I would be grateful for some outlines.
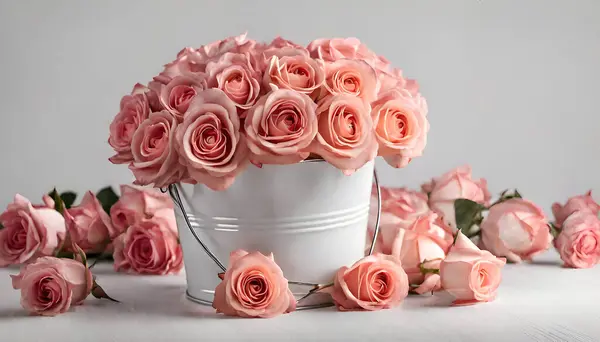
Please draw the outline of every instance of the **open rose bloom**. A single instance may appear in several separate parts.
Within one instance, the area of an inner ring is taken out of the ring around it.
[[[206,44],[198,48],[186,47],[146,84],[136,84],[131,93],[122,97],[117,113],[110,127],[109,143],[116,153],[109,159],[116,164],[127,164],[135,177],[135,184],[165,187],[175,183],[203,184],[215,191],[226,190],[246,168],[270,164],[280,165],[297,163],[310,158],[323,159],[348,176],[379,155],[394,167],[404,167],[414,158],[421,156],[426,145],[429,128],[427,104],[415,81],[404,78],[403,73],[385,58],[376,54],[356,38],[316,39],[305,47],[279,37],[266,44],[246,38],[246,34]]]

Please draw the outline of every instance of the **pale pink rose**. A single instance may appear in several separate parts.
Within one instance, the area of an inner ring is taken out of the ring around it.
[[[487,187],[487,181],[482,178],[478,180],[473,179],[471,173],[471,166],[465,165],[452,170],[437,178],[432,179],[430,183],[422,184],[422,190],[429,193],[429,205],[431,209],[441,215],[445,223],[454,230],[457,229],[455,216],[454,201],[461,198],[471,200],[487,206],[491,197]]]
[[[334,285],[330,292],[338,310],[343,311],[368,310],[373,311],[392,308],[398,306],[408,294],[409,286],[408,278],[399,260],[392,256],[376,253],[360,260],[350,267],[343,266],[337,273],[334,279]]]
[[[133,96],[137,95],[141,95],[145,96],[149,104],[150,112],[159,111],[164,109],[160,103],[159,98],[159,92],[157,92],[157,89],[153,89],[148,86],[143,85],[139,83],[136,83],[133,88],[131,94]]]
[[[317,39],[311,42],[307,48],[310,53],[311,57],[322,59],[329,62],[333,62],[342,59],[356,59],[364,61],[377,70],[384,71],[390,69],[390,62],[382,56],[378,56],[365,45],[360,42],[357,38],[334,38],[332,39]]]
[[[350,174],[375,158],[377,154],[377,143],[373,131],[373,124],[370,115],[370,106],[360,98],[349,95],[338,95],[325,97],[319,104],[317,110],[319,131],[311,147],[311,151],[320,156],[331,164],[340,169],[346,174]]]
[[[423,215],[427,215],[430,211],[427,202],[427,196],[423,193],[411,190],[407,188],[391,188],[381,187],[382,193],[382,211],[380,221],[380,227],[376,249],[378,251],[385,254],[391,254],[392,249],[392,245],[398,233],[399,229],[408,229],[414,222],[418,218]],[[377,213],[377,200],[375,188],[373,190],[370,204],[369,229],[370,236],[368,243],[370,244],[374,231]]]
[[[122,98],[120,104],[120,111],[115,117],[110,125],[110,134],[108,142],[116,154],[108,160],[115,164],[128,164],[133,160],[133,156],[131,152],[131,145],[134,134],[142,122],[147,119],[150,113],[150,108],[147,96],[143,93],[137,93],[134,95],[127,95]]]
[[[262,46],[255,41],[247,38],[247,34],[245,33],[240,35],[227,37],[227,38],[210,43],[201,47],[197,51],[208,60],[215,60],[227,53],[248,53],[263,50]]]
[[[294,311],[296,307],[296,301],[288,286],[288,282],[279,266],[275,263],[273,254],[266,256],[257,251],[249,253],[243,250],[236,250],[230,254],[229,264],[220,284],[216,288],[212,306],[220,313],[230,316],[269,318]]]
[[[560,228],[567,217],[577,211],[588,211],[597,216],[600,212],[600,205],[593,199],[592,194],[590,189],[587,193],[569,198],[565,205],[561,205],[560,203],[554,203],[552,206],[552,211],[555,219],[554,223],[556,227]]]
[[[304,55],[297,55],[293,56],[285,56],[283,57],[273,56],[270,61],[263,79],[264,85],[268,88],[272,84],[280,88],[288,89],[309,95],[313,93],[323,84],[325,76],[322,62],[313,59]]]
[[[429,123],[427,119],[428,108],[425,99],[418,94],[414,97],[407,90],[393,90],[380,98],[372,104],[373,108],[371,112],[373,119],[375,128],[375,132],[379,145],[379,155],[383,157],[392,167],[404,167],[412,158],[421,156],[426,145],[427,141],[427,134],[429,130]]]
[[[185,167],[179,163],[179,157],[176,149],[175,134],[178,125],[178,121],[174,115],[166,111],[156,112],[152,113],[148,119],[141,123],[132,140],[131,149],[133,156],[133,161],[129,167],[133,173],[136,179],[135,184],[140,185],[154,184],[155,187],[164,187],[179,181],[185,177]]]
[[[405,79],[401,70],[397,68],[391,68],[391,69],[384,71],[379,70],[377,75],[380,87],[378,96],[384,95],[393,90],[404,90],[409,92],[412,96],[416,96],[419,92],[419,86],[416,80],[409,79]]]
[[[118,201],[111,207],[110,214],[113,226],[118,235],[126,230],[130,226],[139,221],[151,218],[158,210],[165,209],[173,209],[173,203],[170,196],[152,188],[142,188],[129,185],[121,185],[120,188],[121,195]]]
[[[192,99],[197,93],[207,88],[206,75],[201,74],[190,76],[176,76],[167,84],[161,88],[160,101],[163,107],[177,118],[180,123],[183,119],[183,115],[187,110]]]
[[[289,40],[287,40],[281,37],[282,36],[276,36],[266,48],[268,49],[271,48],[281,48],[290,47],[300,49],[304,49],[304,47]]]
[[[274,89],[273,91],[262,97],[256,105],[249,110],[245,122],[245,129],[248,146],[251,152],[250,161],[256,164],[289,164],[296,163],[307,158],[310,153],[308,149],[318,131],[318,123],[316,113],[316,104],[306,95],[289,89]]]
[[[118,231],[113,228],[110,217],[104,210],[102,206],[94,194],[89,190],[85,195],[80,204],[65,210],[64,214],[66,226],[70,239],[86,252],[102,252],[106,247],[111,239],[118,235]]]
[[[391,255],[397,257],[401,262],[411,284],[421,284],[424,280],[424,274],[422,274],[420,267],[421,263],[428,261],[440,261],[445,257],[453,241],[453,236],[445,227],[438,225],[436,221],[438,217],[435,213],[430,212],[417,218],[407,229],[398,229],[395,237],[391,242],[392,246]]]
[[[375,70],[368,64],[361,60],[341,59],[334,62],[327,63],[325,66],[325,80],[321,89],[320,93],[317,97],[320,99],[330,94],[335,95],[340,95],[344,94],[356,96],[361,98],[368,103],[375,101],[378,90],[378,84]]]
[[[235,104],[239,109],[241,113],[254,105],[258,98],[260,91],[261,74],[250,64],[249,54],[242,54],[226,53],[217,60],[208,64],[206,70],[209,78],[208,85],[212,88],[217,88],[223,91]]]
[[[190,176],[197,182],[205,185],[214,190],[223,190],[227,188],[233,183],[235,176],[247,166],[248,149],[244,137],[240,132],[240,122],[235,105],[224,92],[218,89],[210,89],[200,92],[190,105],[184,117],[183,123],[179,125],[176,135],[181,161],[186,164]]]
[[[158,76],[154,77],[154,81],[158,82],[165,85],[172,79],[179,76],[193,76],[204,73],[207,64],[210,58],[203,49],[195,49],[190,47],[186,47],[179,52],[175,60],[165,65],[164,69]]]
[[[459,231],[455,242],[448,253],[445,259],[440,263],[440,274],[442,287],[455,298],[453,305],[465,305],[474,304],[478,302],[488,302],[495,299],[501,280],[501,271],[506,262],[505,258],[497,258],[489,252],[481,250]]]
[[[114,250],[113,254],[115,270],[133,273],[158,275],[175,274],[181,270],[183,265],[182,250],[178,240],[177,227],[173,209],[162,209],[157,211],[153,217],[135,223],[114,241]]]
[[[597,216],[588,211],[578,211],[568,216],[564,223],[560,232],[554,243],[557,250],[566,267],[579,268],[589,268],[594,266],[600,262],[600,221]]]
[[[485,248],[495,255],[505,257],[510,261],[519,263],[523,260],[531,260],[532,257],[548,249],[552,240],[551,234],[549,230],[548,221],[542,209],[533,203],[527,200],[519,198],[512,198],[491,207],[487,216],[480,225],[481,233],[482,243]]]
[[[78,261],[70,259],[61,259],[53,257],[42,257],[32,263],[23,266],[18,275],[11,275],[13,288],[21,290],[21,306],[32,314],[44,316],[54,316],[68,311],[71,306],[81,304],[90,293],[93,285],[93,277],[91,272],[85,265]]]
[[[27,198],[17,194],[14,200],[0,216],[0,223],[4,227],[0,231],[0,267],[30,262],[39,257],[53,254],[64,238],[66,229],[65,226],[65,221],[62,215],[54,209],[38,206],[36,209]]]

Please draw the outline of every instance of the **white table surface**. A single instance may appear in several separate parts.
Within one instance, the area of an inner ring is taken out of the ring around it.
[[[506,265],[498,298],[495,302],[465,307],[446,307],[448,296],[410,296],[399,308],[371,313],[358,312],[346,313],[337,312],[332,308],[308,311],[300,311],[270,319],[248,319],[228,318],[215,314],[211,308],[191,303],[184,299],[185,281],[184,275],[163,277],[114,274],[109,264],[99,264],[95,270],[99,282],[111,296],[122,302],[118,304],[89,297],[85,304],[54,318],[29,316],[19,305],[19,291],[12,289],[9,274],[17,273],[16,269],[0,269],[0,341],[7,342],[20,341],[103,342],[120,341],[372,341],[600,341],[600,266],[592,269],[580,270],[562,268],[556,253],[550,252],[537,258],[535,264]]]

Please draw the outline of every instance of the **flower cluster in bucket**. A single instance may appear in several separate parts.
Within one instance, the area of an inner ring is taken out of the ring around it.
[[[232,184],[236,176],[250,165],[260,167],[264,164],[294,164],[310,158],[322,158],[348,175],[378,156],[382,156],[393,167],[403,167],[423,153],[429,128],[426,100],[421,96],[416,81],[407,79],[383,57],[376,54],[355,38],[317,39],[305,47],[279,37],[267,44],[248,39],[242,34],[196,48],[186,48],[146,85],[136,84],[132,92],[121,99],[119,111],[110,126],[109,143],[116,153],[110,160],[116,164],[127,164],[135,176],[136,184],[163,187],[179,182],[204,184],[214,190],[224,190]]]

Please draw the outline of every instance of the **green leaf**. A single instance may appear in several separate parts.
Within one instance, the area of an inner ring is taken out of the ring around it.
[[[514,195],[512,195],[516,198],[523,198],[521,194],[519,193],[517,189],[514,190]]]
[[[75,192],[67,191],[68,192],[63,192],[60,196],[64,204],[66,209],[67,209],[71,208],[77,197],[77,195]]]
[[[548,225],[549,229],[550,232],[553,237],[554,238],[556,239],[560,233],[560,229],[556,227],[553,223],[549,223]]]
[[[65,206],[65,204],[59,194],[55,187],[49,194],[49,196],[53,199],[55,203],[55,208],[53,208],[61,214],[61,215],[64,214]]]
[[[110,210],[111,208],[119,199],[118,195],[115,193],[113,189],[109,186],[100,190],[96,195],[103,208],[106,212],[110,214]]]
[[[456,224],[458,229],[464,233],[462,234],[468,235],[469,231],[474,224],[479,224],[482,219],[482,211],[486,209],[486,207],[476,202],[466,199],[457,199],[454,203]]]

